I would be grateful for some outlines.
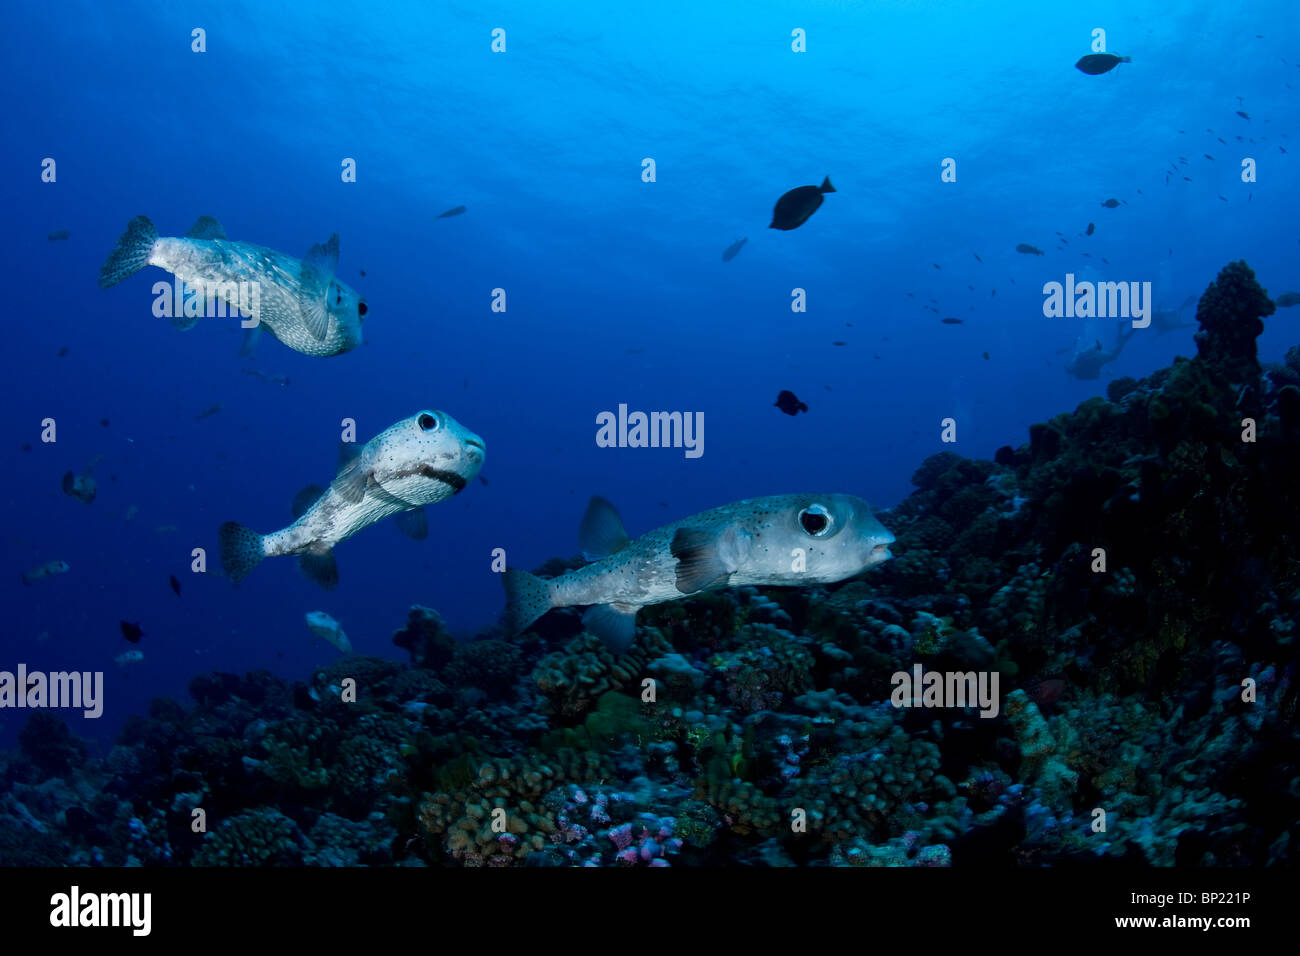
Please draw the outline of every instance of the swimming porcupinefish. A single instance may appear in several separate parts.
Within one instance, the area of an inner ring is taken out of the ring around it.
[[[423,507],[449,498],[460,491],[477,475],[485,458],[485,442],[442,411],[421,411],[389,427],[347,458],[328,490],[313,486],[302,489],[294,499],[294,522],[282,530],[263,535],[230,521],[220,527],[220,557],[223,568],[237,584],[265,557],[292,554],[300,555],[300,567],[307,576],[328,589],[337,584],[337,570],[332,551],[336,544],[374,523],[396,515],[400,529],[417,540],[427,536],[428,529]]]
[[[793,494],[743,500],[681,519],[630,541],[613,504],[598,496],[592,498],[581,522],[579,536],[584,555],[594,563],[546,581],[522,570],[508,569],[503,576],[507,596],[506,629],[515,636],[552,608],[589,604],[583,624],[615,650],[627,649],[635,637],[635,616],[641,607],[679,599],[705,590],[750,585],[798,586],[839,582],[889,559],[894,535],[884,528],[861,498],[846,494]]]

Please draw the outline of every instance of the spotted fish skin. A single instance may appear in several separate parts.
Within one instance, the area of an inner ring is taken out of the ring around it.
[[[394,424],[366,443],[342,468],[333,482],[286,528],[264,535],[228,521],[220,528],[222,565],[237,584],[265,557],[295,554],[324,560],[304,562],[303,571],[327,587],[336,579],[331,552],[335,545],[378,521],[445,500],[459,492],[478,474],[485,457],[484,441],[444,412],[425,410]]]
[[[753,585],[798,586],[839,582],[889,559],[894,536],[876,520],[865,500],[845,494],[795,494],[748,499],[715,508],[655,529],[630,542],[613,507],[602,498],[593,498],[584,517],[582,533],[584,552],[598,561],[547,581],[517,570],[506,571],[507,630],[517,634],[551,608],[589,605],[585,624],[618,650],[627,646],[634,635],[634,617],[639,608],[682,598],[708,589]]]
[[[100,286],[108,288],[148,265],[164,269],[191,286],[213,291],[229,308],[230,315],[249,305],[248,292],[241,303],[240,283],[256,283],[258,324],[265,326],[284,344],[304,354],[323,357],[345,353],[362,343],[362,321],[368,309],[356,291],[334,276],[338,253],[337,233],[324,244],[315,246],[304,260],[253,243],[228,240],[217,220],[202,216],[185,237],[160,237],[148,217],[136,216],[101,269]],[[320,337],[313,333],[312,308],[323,309],[325,322],[316,324]],[[173,319],[177,328],[191,328],[197,320]]]

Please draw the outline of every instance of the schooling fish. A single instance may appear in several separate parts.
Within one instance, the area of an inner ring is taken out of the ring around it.
[[[64,560],[54,560],[45,563],[21,575],[23,584],[27,585],[34,581],[64,573],[70,570],[70,565]]]
[[[1120,201],[1112,197],[1102,202],[1101,205],[1106,208],[1117,208],[1121,204]]]
[[[1105,53],[1085,55],[1075,64],[1076,68],[1088,75],[1098,75],[1103,74],[1113,69],[1119,64],[1132,62],[1131,57],[1123,56],[1123,57]]]
[[[1300,293],[1292,292],[1286,292],[1277,297],[1275,304],[1279,307],[1291,307],[1300,304]]]
[[[305,575],[328,589],[337,584],[337,568],[332,552],[335,545],[368,526],[396,514],[402,532],[418,539],[427,536],[428,529],[423,507],[446,499],[459,492],[476,476],[486,456],[484,441],[444,412],[425,410],[396,423],[350,454],[327,490],[312,485],[295,495],[293,510],[295,521],[283,530],[263,535],[230,521],[220,527],[220,556],[223,569],[238,584],[264,557],[295,554]]]
[[[144,658],[143,652],[137,649],[132,648],[125,651],[114,658],[115,662],[122,667],[141,662]]]
[[[145,634],[139,624],[122,620],[118,623],[124,639],[131,643],[138,643]]]
[[[627,648],[635,637],[635,614],[643,607],[678,599],[704,590],[751,585],[799,586],[839,582],[889,559],[894,536],[879,523],[861,498],[844,494],[794,494],[749,499],[718,507],[655,529],[632,542],[612,504],[599,496],[592,498],[580,525],[581,548],[592,564],[548,580],[510,568],[503,575],[507,598],[506,625],[509,635],[517,635],[552,608],[589,604],[583,625],[617,651]]]
[[[233,311],[245,308],[287,346],[310,356],[330,356],[347,352],[362,342],[361,323],[368,309],[357,293],[335,276],[339,246],[337,233],[324,244],[315,244],[301,260],[253,243],[229,241],[217,220],[203,215],[183,238],[160,237],[148,217],[135,216],[102,267],[98,284],[108,289],[150,264],[171,272],[187,284],[227,303]],[[175,316],[171,324],[186,330],[198,322],[197,317]]]
[[[1093,235],[1095,231],[1095,225],[1093,222],[1089,222],[1089,223],[1084,234],[1089,236]]]
[[[727,247],[722,253],[721,257],[724,262],[729,261],[736,256],[747,241],[747,236],[737,240]]]
[[[1031,245],[1025,243],[1021,243],[1016,246],[1016,252],[1025,254],[1044,255],[1043,251]]]
[[[463,204],[449,209],[439,214],[434,218],[447,218],[456,216],[466,213],[466,208]]]
[[[175,575],[169,574],[169,584],[174,593],[179,597],[181,593],[181,586],[179,581]]]
[[[782,195],[775,204],[772,221],[768,227],[786,231],[800,227],[823,203],[823,194],[836,192],[827,175],[820,187],[811,185],[794,188]]]

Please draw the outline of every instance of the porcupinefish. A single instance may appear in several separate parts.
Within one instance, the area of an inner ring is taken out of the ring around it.
[[[368,526],[396,514],[399,528],[409,536],[422,540],[429,532],[423,506],[447,499],[460,491],[477,475],[485,458],[485,442],[444,412],[423,410],[391,426],[358,449],[350,445],[336,477],[327,490],[308,485],[295,496],[293,506],[294,523],[281,530],[263,535],[230,521],[220,527],[220,560],[228,576],[238,584],[264,557],[298,554],[300,567],[307,576],[328,589],[337,584],[338,574],[332,551],[335,545]]]
[[[51,560],[21,575],[23,584],[27,585],[34,581],[64,573],[70,570],[68,562],[61,560]]]
[[[145,216],[135,216],[100,270],[99,285],[108,289],[150,264],[164,269],[195,288],[228,304],[232,311],[253,306],[254,317],[287,346],[310,356],[330,356],[347,352],[362,342],[361,324],[368,307],[358,294],[335,276],[339,246],[337,233],[325,243],[314,245],[301,260],[253,243],[229,241],[217,220],[203,215],[183,238],[160,237],[153,223]],[[182,330],[194,327],[198,317],[176,315],[171,324]]]
[[[772,221],[768,227],[786,231],[792,230],[803,224],[820,206],[824,198],[822,194],[836,192],[827,175],[820,187],[811,185],[803,186],[789,190],[779,198],[774,208]]]
[[[612,504],[602,497],[592,497],[578,531],[582,549],[591,564],[548,580],[510,568],[503,575],[507,598],[506,627],[510,636],[519,634],[550,609],[588,604],[583,625],[617,651],[627,648],[635,637],[635,616],[642,607],[679,599],[706,590],[749,585],[799,586],[843,581],[889,559],[895,536],[882,526],[862,498],[846,494],[793,494],[743,500],[706,511],[650,531],[632,542]]]

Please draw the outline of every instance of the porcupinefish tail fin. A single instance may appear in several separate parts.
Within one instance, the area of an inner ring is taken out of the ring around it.
[[[516,637],[554,606],[548,582],[528,572],[515,569],[507,569],[502,576],[506,593],[505,628],[507,637]]]
[[[587,561],[595,561],[616,553],[630,542],[621,519],[613,504],[601,496],[592,496],[580,524],[579,533],[580,548]]]
[[[310,580],[327,590],[332,590],[337,586],[339,578],[337,565],[332,550],[322,554],[303,553],[299,556],[298,565],[302,574]]]
[[[113,286],[139,271],[147,265],[158,236],[156,228],[146,216],[136,216],[130,220],[125,231],[101,268],[98,282],[103,289]]]
[[[1132,62],[1132,56],[1122,56],[1118,58],[1120,63],[1128,63]]]
[[[635,620],[638,608],[634,606],[617,604],[593,605],[584,613],[583,620],[584,628],[601,639],[611,651],[622,654],[634,643],[636,633]]]
[[[827,175],[819,188],[819,193],[832,193],[837,191],[831,183]]]
[[[327,293],[336,273],[339,251],[339,237],[335,232],[325,244],[315,244],[303,259],[300,272],[300,283],[302,292],[301,309],[303,323],[308,332],[318,341],[324,341],[328,333],[329,317],[327,306]]]
[[[263,536],[254,531],[235,522],[226,522],[219,528],[220,558],[223,569],[234,583],[239,583],[257,566],[265,555],[263,547]]]

